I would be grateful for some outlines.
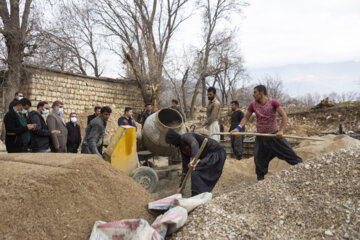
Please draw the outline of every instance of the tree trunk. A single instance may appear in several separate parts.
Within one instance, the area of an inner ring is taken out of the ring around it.
[[[206,103],[207,91],[205,77],[202,77],[202,81],[201,79],[202,83],[202,107],[206,107]]]
[[[8,52],[8,73],[4,81],[3,87],[2,92],[3,90],[3,102],[2,106],[4,116],[9,110],[9,104],[13,101],[15,93],[21,89],[21,77],[23,72],[22,59],[23,54],[21,49],[19,49],[19,42],[10,37],[6,41]],[[5,141],[5,124],[2,124],[1,133],[1,140]]]
[[[21,90],[21,78],[23,71],[22,60],[23,56],[23,52],[20,46],[22,46],[18,40],[11,37],[6,38],[6,44],[8,51],[8,74],[3,87],[3,94],[4,98],[3,107],[3,111],[4,113],[8,112],[9,108],[8,107],[10,103],[13,99],[16,92]]]
[[[183,83],[181,87],[183,102],[183,106],[184,112],[187,118],[189,118],[190,114],[190,113],[187,106],[186,95],[185,86]]]
[[[198,79],[198,80],[195,86],[194,92],[191,103],[190,110],[190,118],[193,118],[194,116],[194,108],[195,104],[199,89],[201,83],[201,79]]]

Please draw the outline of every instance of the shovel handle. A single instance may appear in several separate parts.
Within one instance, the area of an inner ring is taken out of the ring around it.
[[[208,140],[209,139],[205,138],[198,152],[193,160],[192,159],[192,164],[195,165],[198,163],[200,156],[202,153],[208,141]],[[191,174],[192,170],[190,169],[189,169],[186,175],[178,192],[179,193],[181,194],[183,191],[186,185],[188,179]]]

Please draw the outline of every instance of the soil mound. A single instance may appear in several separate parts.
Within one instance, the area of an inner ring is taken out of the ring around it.
[[[148,202],[153,201],[152,197],[136,182],[98,157],[93,155],[63,154],[0,154],[0,198],[2,203],[0,207],[1,218],[0,223],[0,235],[2,239],[88,239],[93,225],[96,220],[113,221],[124,219],[143,218],[152,223],[153,217],[149,215],[146,208]]]

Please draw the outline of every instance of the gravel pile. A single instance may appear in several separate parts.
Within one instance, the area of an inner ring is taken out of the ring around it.
[[[279,172],[262,181],[245,188],[218,196],[209,203],[195,210],[189,217],[187,225],[169,239],[360,239],[360,150],[357,146],[336,151],[324,154],[304,163]]]

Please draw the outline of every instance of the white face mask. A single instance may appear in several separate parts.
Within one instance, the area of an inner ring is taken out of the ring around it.
[[[77,121],[77,117],[71,117],[71,122],[76,123]]]

